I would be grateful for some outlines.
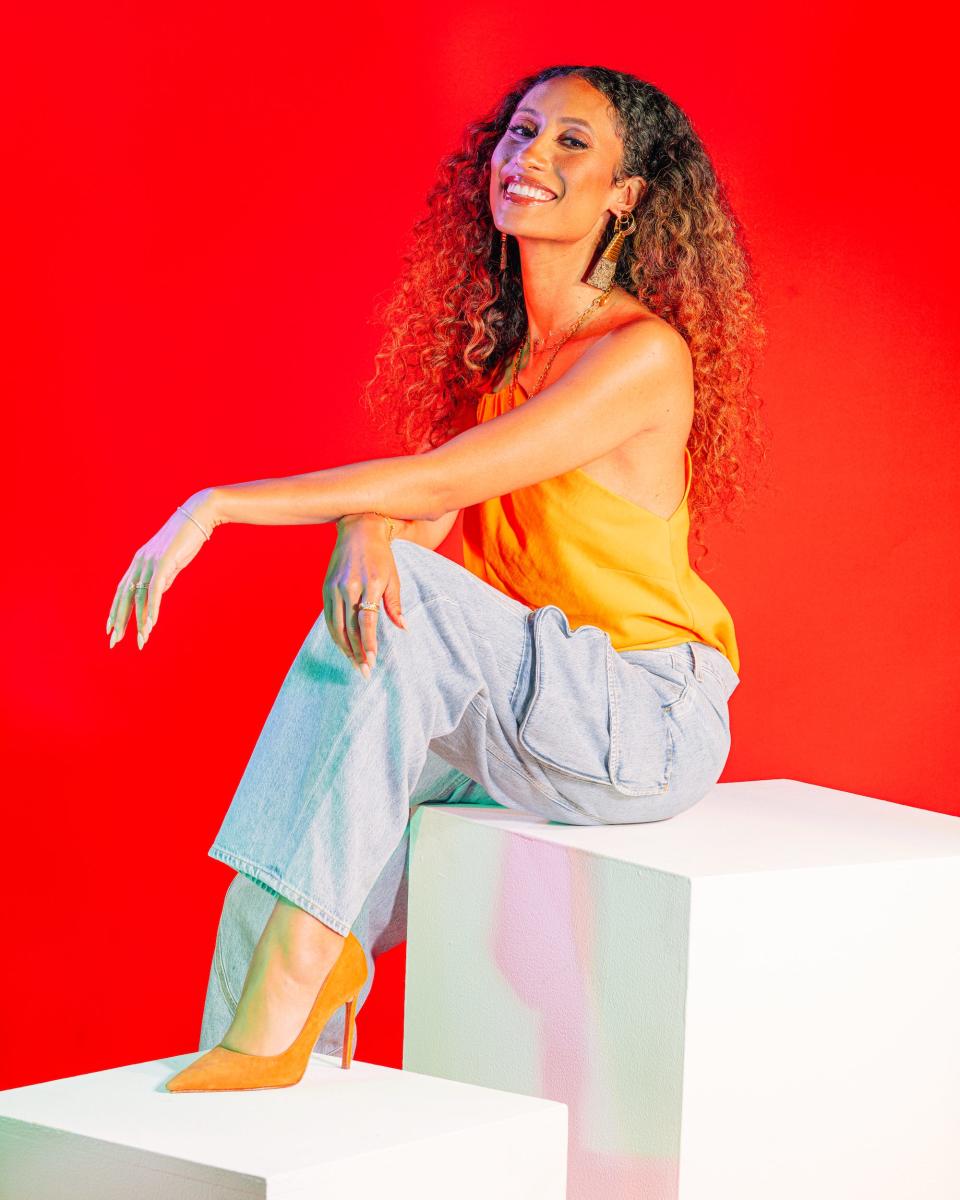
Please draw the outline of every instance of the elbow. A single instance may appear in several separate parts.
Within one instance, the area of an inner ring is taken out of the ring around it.
[[[445,493],[442,494],[438,493],[431,500],[431,511],[428,519],[432,521],[437,521],[451,511],[453,505],[448,501]]]
[[[457,506],[453,494],[456,489],[450,484],[448,471],[444,469],[443,460],[434,458],[430,465],[431,469],[428,473],[428,483],[427,506],[431,510],[428,519],[437,520],[445,515]],[[436,450],[427,452],[423,457],[429,460],[436,454]]]

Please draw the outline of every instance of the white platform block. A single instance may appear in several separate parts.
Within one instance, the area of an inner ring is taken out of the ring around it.
[[[674,818],[651,824],[575,827],[496,807],[426,805],[414,812],[411,838],[404,1069],[562,1101],[570,1107],[568,1200],[905,1200],[958,1200],[960,1179],[960,819],[791,780],[719,784],[700,804]]]
[[[241,1200],[248,1197],[276,1200],[380,1200],[385,1196],[395,1200],[487,1200],[494,1195],[512,1200],[562,1200],[565,1195],[567,1112],[566,1105],[354,1061],[343,1071],[338,1056],[314,1055],[302,1082],[289,1088],[213,1094],[166,1093],[161,1085],[197,1055],[193,1053],[0,1092],[0,1199],[5,1200]]]

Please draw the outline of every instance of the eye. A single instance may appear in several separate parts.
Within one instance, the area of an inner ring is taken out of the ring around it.
[[[510,133],[518,132],[522,135],[531,136],[536,131],[525,123],[519,123],[508,128]],[[566,135],[562,140],[571,142],[580,148],[584,149],[588,148],[586,143],[572,135]]]

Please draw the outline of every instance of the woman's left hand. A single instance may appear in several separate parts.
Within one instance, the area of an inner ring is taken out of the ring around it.
[[[152,629],[157,623],[162,596],[182,569],[191,562],[208,539],[216,522],[209,510],[209,489],[193,494],[182,506],[194,519],[177,509],[157,533],[136,552],[115,593],[107,623],[107,634],[112,633],[109,649],[124,636],[131,610],[135,610],[139,645],[142,650]],[[195,521],[207,532],[207,538]]]

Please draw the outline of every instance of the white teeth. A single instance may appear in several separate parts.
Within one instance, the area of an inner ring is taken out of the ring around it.
[[[552,193],[527,185],[513,181],[508,184],[506,190],[507,194],[515,194],[529,197],[535,199],[546,200],[550,200],[554,198]]]

